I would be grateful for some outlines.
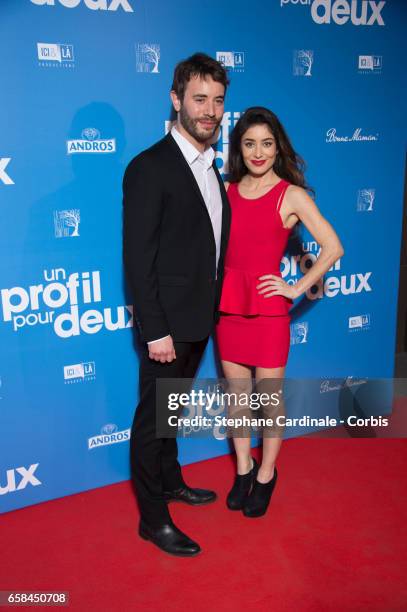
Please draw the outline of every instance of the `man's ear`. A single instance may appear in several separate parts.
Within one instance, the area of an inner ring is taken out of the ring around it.
[[[176,93],[174,90],[171,90],[170,95],[174,109],[177,112],[179,112],[181,108],[181,102]]]

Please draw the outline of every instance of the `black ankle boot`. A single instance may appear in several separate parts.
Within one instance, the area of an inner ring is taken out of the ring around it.
[[[252,486],[256,478],[259,466],[254,458],[252,458],[253,466],[251,470],[246,475],[236,475],[233,486],[228,495],[226,501],[227,507],[231,510],[242,510],[244,502],[245,502]]]
[[[275,468],[273,478],[267,483],[261,483],[256,479],[254,482],[252,490],[249,496],[247,497],[243,506],[243,514],[247,517],[253,518],[262,516],[266,513],[277,479],[277,468]]]

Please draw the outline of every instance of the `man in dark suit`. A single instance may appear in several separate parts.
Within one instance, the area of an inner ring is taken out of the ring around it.
[[[214,160],[214,151],[210,145],[219,127],[224,111],[224,99],[228,81],[224,67],[209,56],[199,53],[178,64],[175,69],[171,97],[178,120],[166,137],[134,158],[127,167],[123,182],[124,204],[124,260],[126,273],[134,298],[135,318],[144,344],[140,365],[140,400],[133,422],[130,447],[132,476],[139,504],[141,516],[139,534],[167,552],[182,556],[193,556],[200,552],[200,546],[177,528],[172,521],[167,506],[168,501],[177,500],[193,505],[206,504],[217,499],[213,491],[191,488],[184,482],[178,461],[176,439],[156,437],[156,379],[161,378],[190,379],[194,377],[215,321],[222,283],[225,251],[230,227],[230,209],[225,190]]]

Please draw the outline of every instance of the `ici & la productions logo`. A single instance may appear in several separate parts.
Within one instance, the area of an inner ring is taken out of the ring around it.
[[[363,330],[368,330],[370,327],[370,314],[362,314],[364,315],[351,316],[348,320],[348,328],[350,332],[358,331]]]
[[[136,46],[136,68],[137,72],[146,73],[159,73],[160,49],[160,44],[138,43]]]
[[[133,305],[119,306],[115,308],[107,307],[97,310],[94,303],[100,303],[102,299],[100,271],[84,272],[73,272],[68,276],[64,268],[57,268],[43,271],[44,283],[32,285],[27,288],[17,286],[0,290],[3,321],[11,323],[13,331],[17,332],[25,326],[32,327],[38,325],[51,325],[55,334],[64,340],[83,333],[92,335],[97,333],[101,330],[112,331],[133,327]],[[82,304],[92,304],[93,308],[83,311]]]
[[[0,158],[0,180],[3,184],[8,185],[14,185],[14,182],[6,171],[6,167],[7,167],[11,160],[11,158]]]
[[[6,470],[6,484],[3,486],[0,481],[0,495],[2,495],[25,489],[27,485],[38,486],[42,484],[42,483],[34,474],[40,463],[36,463],[29,466],[28,468],[22,467]],[[21,477],[18,483],[17,482],[16,474]]]
[[[85,362],[66,366],[63,367],[64,373],[64,378],[65,384],[74,384],[82,382],[88,382],[92,381],[96,379],[96,375],[95,362]]]
[[[57,67],[70,68],[74,67],[74,50],[72,44],[52,43],[37,43],[37,51],[39,63],[39,66],[46,67]]]
[[[362,128],[356,128],[351,136],[347,135],[343,136],[338,136],[337,133],[336,128],[329,128],[326,133],[326,143],[335,143],[364,142],[379,141],[379,134],[377,133],[373,135],[368,133],[368,135],[362,134]]]
[[[280,0],[280,6],[281,8],[287,5],[301,5],[310,7],[311,16],[314,22],[319,25],[334,23],[339,26],[343,26],[349,22],[353,25],[358,26],[374,26],[372,25],[384,26],[385,22],[381,13],[386,3],[386,0]]]
[[[116,153],[116,142],[115,138],[107,139],[102,139],[100,132],[97,128],[89,127],[82,130],[80,139],[67,140],[67,154],[103,154]]]
[[[365,212],[372,211],[375,198],[375,189],[372,188],[368,189],[362,189],[358,191],[357,200],[357,211],[361,212]]]
[[[216,51],[216,60],[222,64],[225,68],[233,71],[234,72],[244,72],[245,56],[244,52],[228,51]]]
[[[307,343],[308,335],[308,328],[309,330],[308,322],[297,322],[299,323],[294,323],[290,325],[290,344],[293,345]]]
[[[107,11],[117,11],[120,7],[126,12],[134,12],[128,0],[111,0],[109,3],[108,0],[84,0],[83,2],[86,7],[94,11],[98,10]],[[55,6],[55,4],[60,4],[66,8],[72,9],[81,4],[82,0],[30,0],[33,4],[42,6],[43,5]]]
[[[312,69],[314,58],[314,54],[313,50],[294,50],[293,55],[293,76],[312,76]]]
[[[376,55],[359,55],[358,60],[358,72],[361,74],[380,74],[382,69],[382,56]]]
[[[75,237],[79,236],[80,210],[78,209],[69,209],[71,210],[54,211],[54,223],[55,237],[58,238],[71,237]]]
[[[88,439],[88,450],[99,447],[109,445],[125,442],[129,441],[130,437],[130,429],[120,430],[119,432],[116,424],[107,424],[101,428],[101,433]]]

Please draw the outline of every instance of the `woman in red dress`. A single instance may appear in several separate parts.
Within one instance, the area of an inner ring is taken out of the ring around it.
[[[290,322],[289,309],[293,301],[315,284],[344,253],[339,239],[331,225],[323,218],[314,202],[308,194],[303,172],[303,162],[295,152],[280,122],[274,113],[264,107],[251,107],[244,113],[231,133],[229,158],[230,182],[227,186],[232,212],[231,230],[225,265],[225,274],[220,305],[220,320],[217,326],[217,341],[224,374],[229,384],[229,392],[250,393],[252,389],[252,371],[254,367],[256,387],[272,389],[272,383],[283,378],[290,345]],[[251,455],[251,436],[233,437],[237,460],[237,474],[232,488],[227,497],[227,506],[233,510],[242,510],[247,517],[262,516],[266,511],[277,480],[276,460],[281,444],[281,435],[264,435],[262,461],[260,467]],[[281,277],[280,264],[291,231],[300,220],[322,248],[316,262],[295,285],[289,285]]]

